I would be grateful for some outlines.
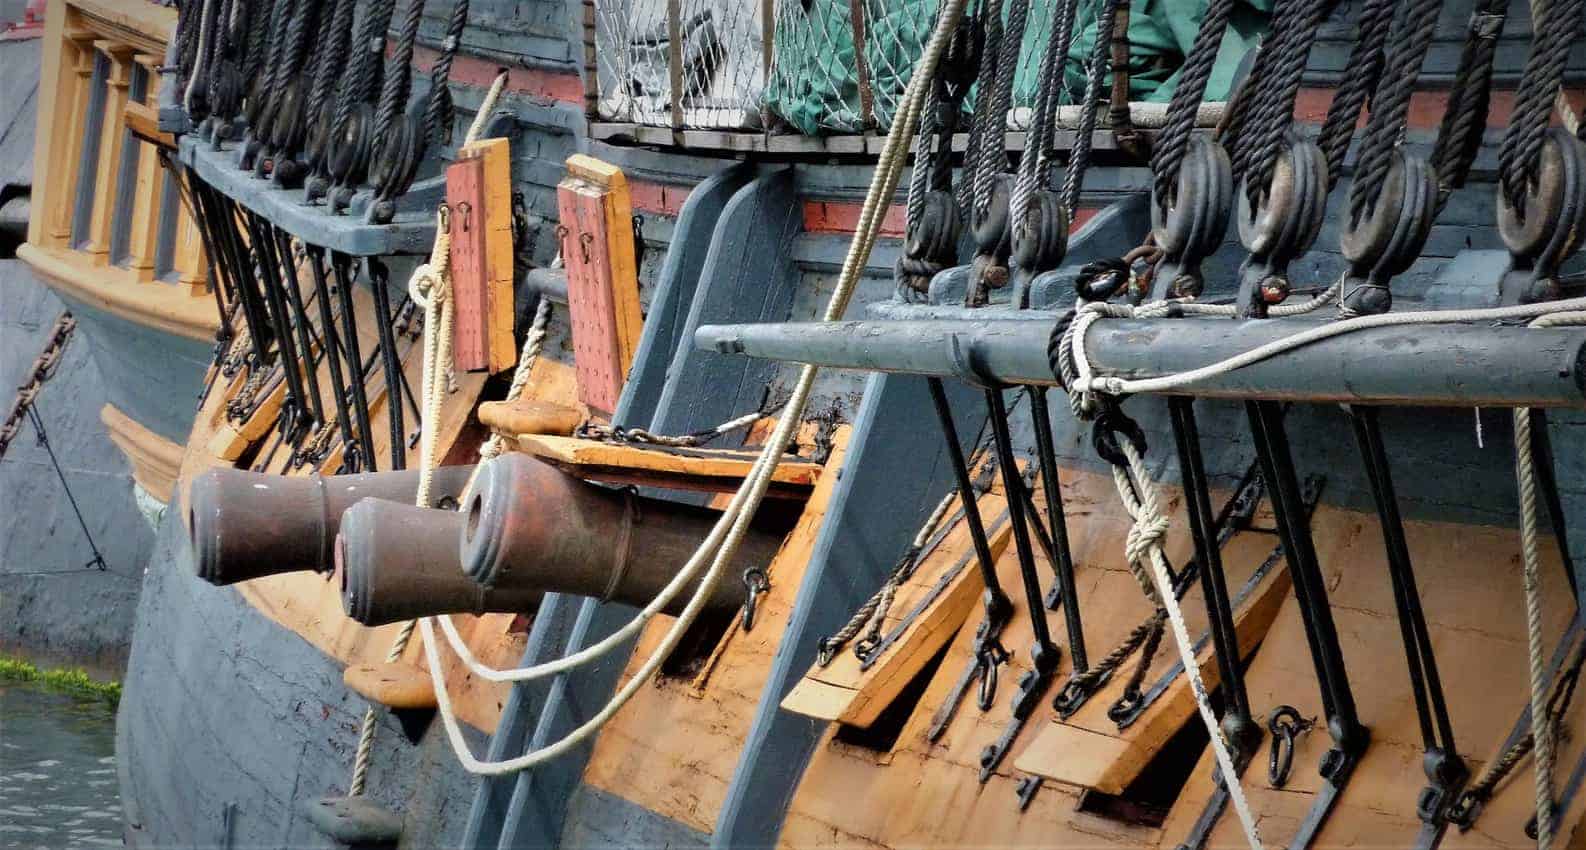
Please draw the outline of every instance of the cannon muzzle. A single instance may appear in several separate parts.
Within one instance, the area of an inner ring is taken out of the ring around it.
[[[720,512],[592,485],[523,454],[507,454],[481,465],[473,494],[463,511],[466,520],[460,536],[462,568],[478,583],[494,589],[535,588],[645,606],[676,574],[708,534]],[[747,592],[741,574],[750,567],[766,568],[784,537],[767,523],[756,523],[745,537],[730,568],[707,602],[712,610],[741,607]],[[686,605],[689,593],[677,596],[665,612],[675,614]]]
[[[375,626],[443,613],[481,614],[495,612],[524,613],[536,610],[543,592],[532,588],[489,589],[473,581],[463,572],[458,559],[457,543],[464,517],[456,511],[429,509],[368,497],[344,512],[335,545],[335,562],[341,572],[343,608],[350,617],[363,625]]]
[[[416,496],[419,474],[416,470],[333,476],[288,477],[227,468],[210,470],[193,481],[189,499],[189,525],[198,576],[215,585],[225,585],[270,575],[309,570],[328,572],[333,566],[332,546],[344,511],[365,497],[411,502]],[[472,471],[471,465],[435,469],[433,489],[436,498],[460,496]]]

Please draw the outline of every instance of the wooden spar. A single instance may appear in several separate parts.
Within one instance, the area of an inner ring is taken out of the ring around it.
[[[1586,331],[1468,324],[1368,328],[1307,345],[1241,369],[1208,378],[1181,393],[1200,397],[1426,406],[1533,407],[1578,406],[1586,399]],[[1053,323],[1039,320],[875,321],[701,326],[695,337],[697,347],[773,360],[812,363],[826,367],[997,380],[1007,384],[1058,385],[1046,353]],[[1123,319],[1099,321],[1088,333],[1087,350],[1095,374],[1140,379],[1174,374],[1212,364],[1273,341],[1320,326],[1315,320]]]

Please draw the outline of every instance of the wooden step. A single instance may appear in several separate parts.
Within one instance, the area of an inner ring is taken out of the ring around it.
[[[521,398],[513,401],[485,402],[480,405],[477,414],[480,422],[502,436],[512,440],[524,435],[571,436],[584,418],[582,412],[572,407],[531,399]]]
[[[403,662],[349,666],[344,673],[344,683],[348,688],[371,702],[395,710],[434,709],[438,706],[430,673]]]
[[[852,642],[835,655],[827,666],[813,665],[782,701],[782,709],[820,719],[869,728],[906,686],[952,638],[968,618],[977,611],[984,586],[966,521],[959,513],[937,545],[925,553],[911,578],[900,586],[890,606],[882,631],[886,645],[867,668],[852,650]],[[988,542],[994,558],[1000,557],[1012,535],[1000,486],[976,500],[987,527]]]
[[[519,449],[572,475],[589,480],[673,489],[724,493],[736,491],[749,472],[759,452],[753,450],[680,448],[628,443],[607,442],[566,437],[526,434],[517,438]],[[822,472],[820,464],[788,455],[775,471],[767,495],[776,498],[806,500]]]

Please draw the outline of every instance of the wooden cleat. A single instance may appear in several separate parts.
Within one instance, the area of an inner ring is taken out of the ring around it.
[[[678,448],[527,434],[518,438],[519,449],[569,474],[589,480],[673,489],[728,493],[735,492],[749,472],[759,454],[757,449],[732,450],[722,449]],[[801,458],[787,457],[776,469],[767,495],[774,498],[806,500],[821,473],[822,465]]]
[[[573,408],[553,403],[529,399],[520,399],[512,401],[486,402],[479,406],[477,415],[481,423],[507,439],[515,439],[521,435],[571,436],[583,419],[581,412]]]

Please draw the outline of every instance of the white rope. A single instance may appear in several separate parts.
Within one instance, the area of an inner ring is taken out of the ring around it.
[[[690,601],[651,656],[621,690],[599,712],[559,741],[509,760],[492,762],[475,759],[456,719],[446,688],[430,617],[420,623],[439,710],[448,739],[464,769],[479,775],[500,775],[525,769],[567,753],[601,728],[650,679],[695,620],[734,555],[771,481],[771,476],[792,441],[813,387],[817,367],[803,366],[791,396],[771,436],[744,483],[698,550],[672,581],[681,588],[709,558],[712,562]],[[962,14],[966,0],[946,0],[933,36],[915,69],[877,163],[841,277],[827,305],[824,318],[831,322],[843,316],[879,233],[882,216],[896,190],[909,145],[910,137],[941,55]],[[636,631],[642,624],[637,616],[623,629]],[[659,598],[645,609],[666,604]],[[622,643],[608,639],[609,646]],[[551,664],[564,663],[576,655]]]
[[[1544,303],[1493,308],[1404,312],[1365,316],[1332,322],[1271,342],[1204,367],[1155,378],[1134,380],[1115,377],[1092,375],[1085,349],[1085,334],[1091,325],[1110,314],[1106,309],[1117,305],[1091,304],[1082,309],[1072,328],[1072,354],[1077,373],[1071,392],[1119,395],[1167,392],[1184,388],[1213,377],[1229,373],[1286,352],[1328,339],[1367,329],[1383,327],[1480,322],[1534,318],[1552,313],[1586,309],[1586,297]]]
[[[1523,585],[1525,596],[1531,713],[1534,744],[1535,806],[1538,849],[1545,850],[1551,846],[1553,835],[1553,790],[1552,775],[1555,758],[1552,716],[1547,704],[1548,679],[1546,653],[1543,641],[1543,621],[1535,471],[1531,446],[1531,424],[1530,411],[1517,407],[1513,412],[1517,480],[1520,499],[1520,532],[1523,561]]]
[[[1162,547],[1162,538],[1168,525],[1167,517],[1161,511],[1154,485],[1142,457],[1130,441],[1122,439],[1117,442],[1127,459],[1133,488],[1123,472],[1115,467],[1115,479],[1120,496],[1135,522],[1126,541],[1126,553],[1132,565],[1147,565],[1156,587],[1156,602],[1165,609],[1186,676],[1196,700],[1197,708],[1209,735],[1216,761],[1251,850],[1263,850],[1256,821],[1246,797],[1228,745],[1211,705],[1196,653],[1195,644],[1188,631],[1180,605],[1173,591],[1173,584]]]
[[[1553,723],[1555,718],[1548,705],[1549,676],[1547,669],[1547,648],[1544,644],[1539,529],[1537,502],[1537,485],[1532,448],[1532,422],[1529,410],[1517,407],[1513,412],[1517,483],[1519,492],[1519,525],[1523,563],[1523,587],[1525,592],[1530,699],[1534,746],[1535,808],[1538,848],[1545,850],[1551,846],[1554,835],[1553,773],[1556,759]],[[1530,327],[1542,327],[1586,324],[1586,312],[1558,312],[1536,319]]]
[[[429,261],[414,269],[408,287],[410,299],[424,311],[422,379],[420,398],[422,404],[419,452],[419,480],[415,502],[420,507],[430,507],[436,456],[439,446],[439,422],[446,395],[450,387],[449,372],[453,360],[454,313],[451,295],[449,219],[444,207],[437,214],[436,233]],[[364,791],[371,759],[375,726],[375,710],[370,705],[363,715],[348,796],[361,796]],[[506,80],[506,72],[497,76],[464,140],[465,145],[476,141],[484,126],[483,117],[492,111]],[[390,664],[399,661],[411,639],[418,621],[410,620],[401,626],[388,651],[385,662]],[[514,384],[520,392],[521,388],[515,374]]]

